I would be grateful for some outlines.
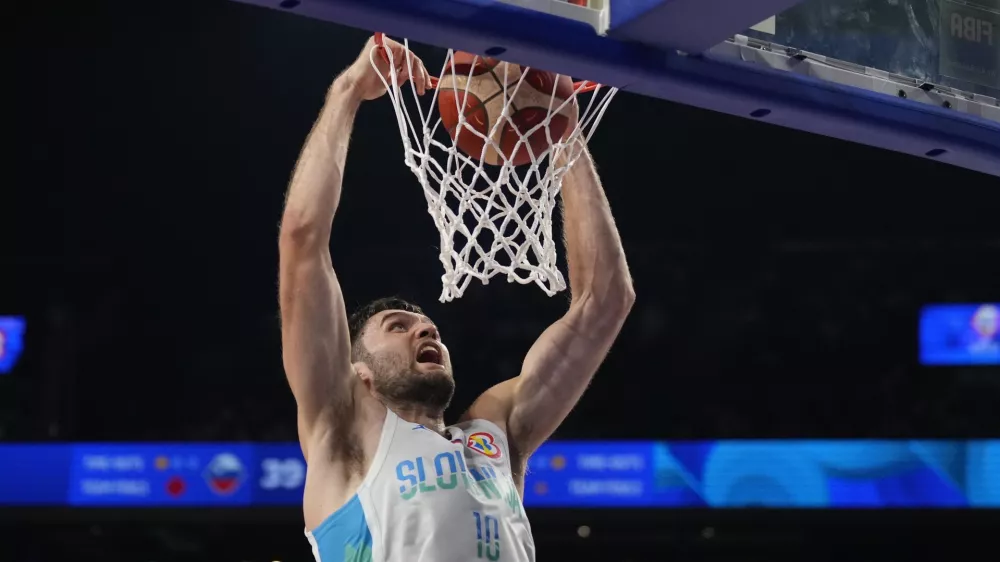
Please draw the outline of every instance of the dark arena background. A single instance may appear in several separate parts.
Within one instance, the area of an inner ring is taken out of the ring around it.
[[[638,299],[623,332],[580,405],[531,464],[525,498],[541,560],[859,560],[972,559],[994,553],[1000,494],[1000,390],[996,304],[1000,299],[1000,182],[993,177],[923,160],[622,92],[590,143],[629,258]],[[304,562],[311,559],[300,512],[302,462],[296,441],[295,406],[281,364],[277,302],[277,231],[289,175],[333,77],[356,57],[369,33],[250,6],[214,1],[19,3],[8,5],[7,158],[0,202],[0,335],[0,562],[123,561]],[[355,126],[340,210],[334,224],[331,251],[349,307],[392,293],[419,302],[440,325],[453,355],[459,387],[450,414],[455,417],[480,391],[515,374],[532,340],[566,307],[567,297],[497,280],[441,305],[438,239],[419,186],[402,161],[398,131],[388,100],[363,104]],[[428,61],[444,52],[426,48]]]

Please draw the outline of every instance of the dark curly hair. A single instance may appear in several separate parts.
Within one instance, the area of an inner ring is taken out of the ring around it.
[[[358,352],[362,350],[360,344],[360,339],[367,323],[372,317],[384,311],[391,310],[398,310],[424,315],[423,310],[418,306],[398,297],[393,296],[377,299],[356,309],[350,316],[348,320],[349,331],[352,348],[352,356],[356,356]]]

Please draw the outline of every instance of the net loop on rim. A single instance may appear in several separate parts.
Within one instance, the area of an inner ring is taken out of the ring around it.
[[[430,76],[431,96],[420,97],[412,81],[400,84],[401,64],[406,64],[406,75],[411,75],[415,59],[405,38],[398,46],[405,52],[392,54],[383,34],[377,32],[369,62],[378,69],[379,58],[389,67],[385,77],[379,73],[395,112],[404,150],[404,161],[423,187],[428,210],[440,234],[439,258],[443,266],[441,303],[461,297],[474,278],[486,283],[494,276],[505,275],[509,282],[538,285],[549,297],[565,289],[567,284],[557,265],[556,243],[553,237],[553,216],[564,176],[580,156],[617,90],[586,81],[574,82],[572,95],[565,99],[557,97],[554,83],[545,118],[524,132],[510,121],[513,101],[529,69],[520,66],[520,76],[502,78],[502,112],[486,135],[467,125],[466,112],[457,106],[458,123],[454,126],[462,135],[473,134],[483,141],[482,153],[470,157],[457,146],[458,134],[450,134],[437,111],[439,87],[449,69],[459,76],[454,61],[455,50],[449,50],[438,77]],[[526,153],[531,162],[517,167],[497,144],[498,133],[507,125],[519,136],[509,154]],[[549,126],[554,115],[579,112],[561,138],[554,138]],[[542,129],[549,148],[536,152],[527,140]],[[500,158],[499,166],[485,163],[488,150]],[[455,94],[456,103],[464,106],[469,94],[467,90]],[[591,93],[585,104],[576,98],[582,93]],[[503,74],[515,65],[504,65]]]

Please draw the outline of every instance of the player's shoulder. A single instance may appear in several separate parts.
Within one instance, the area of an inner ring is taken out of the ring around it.
[[[460,423],[475,420],[481,420],[493,424],[505,434],[508,430],[507,425],[513,403],[513,399],[516,388],[516,379],[511,379],[495,385],[484,392],[478,397],[460,419]]]
[[[489,419],[473,417],[463,417],[461,420],[450,426],[449,429],[454,428],[461,430],[463,434],[470,435],[471,433],[483,431],[502,438],[506,441],[507,437],[505,427]]]

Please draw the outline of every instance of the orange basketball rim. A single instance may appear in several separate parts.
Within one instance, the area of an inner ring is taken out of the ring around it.
[[[590,92],[600,87],[600,84],[585,80],[574,82],[573,86],[576,94]],[[390,62],[389,57],[389,49],[384,42],[384,33],[380,32],[375,32],[374,37],[376,45],[380,48],[379,53],[385,62]],[[430,75],[430,80],[429,87],[436,88],[439,81],[437,77]]]

